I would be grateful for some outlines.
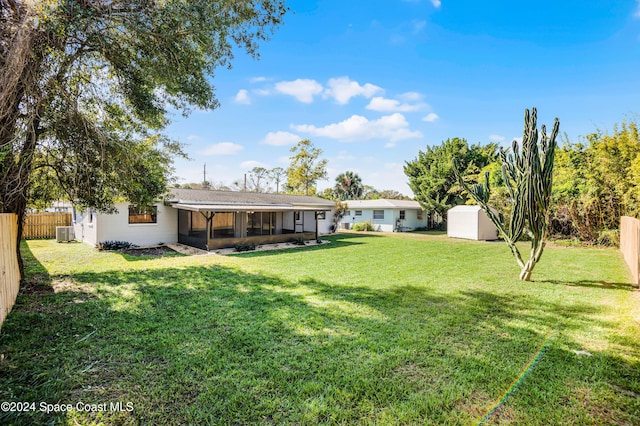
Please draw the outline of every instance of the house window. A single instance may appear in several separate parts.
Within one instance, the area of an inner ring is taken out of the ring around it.
[[[325,220],[326,218],[326,212],[324,211],[320,211],[322,212],[317,212],[316,218],[319,220]]]
[[[157,206],[152,206],[145,208],[139,208],[138,206],[130,205],[129,208],[129,224],[152,223],[157,223]]]
[[[373,219],[376,220],[384,220],[384,210],[373,210]]]
[[[299,211],[295,211],[294,213],[294,217],[295,221],[300,221],[301,219],[301,212]]]
[[[399,214],[399,218],[400,220],[404,220],[405,218],[405,210],[400,210]]]
[[[362,210],[356,210],[355,212],[355,216],[362,216]]]
[[[423,220],[423,212],[422,210],[418,210],[417,213],[417,220]]]
[[[351,215],[351,211],[349,210],[347,210],[344,212],[344,216],[349,216]]]

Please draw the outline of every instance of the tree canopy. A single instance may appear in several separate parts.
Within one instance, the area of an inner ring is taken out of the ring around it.
[[[456,161],[465,180],[475,180],[482,170],[490,164],[497,161],[498,153],[498,146],[494,142],[484,145],[478,144],[469,146],[465,139],[457,138],[448,139],[437,146],[428,146],[425,151],[419,151],[417,158],[405,163],[404,171],[409,179],[409,185],[414,194],[416,200],[428,211],[437,212],[444,220],[447,210],[456,205],[464,204],[468,197],[467,193],[459,184],[453,169],[453,161]]]
[[[171,173],[171,157],[181,154],[180,146],[161,135],[169,109],[176,109],[188,113],[190,108],[210,109],[218,106],[212,79],[218,66],[230,67],[236,46],[257,57],[258,42],[266,39],[280,23],[287,9],[283,0],[248,2],[232,0],[155,1],[149,0],[0,0],[0,212],[17,213],[21,218],[29,201],[34,197],[64,193],[71,201],[109,211],[117,197],[125,197],[136,203],[147,204],[162,193]],[[37,178],[45,178],[46,185],[33,185]]]
[[[634,120],[623,120],[621,124],[615,126],[611,135],[599,130],[575,142],[566,140],[556,153],[556,164],[552,197],[554,205],[552,213],[552,232],[588,242],[597,242],[616,245],[615,234],[619,226],[621,216],[626,215],[640,217],[640,135],[638,123]]]
[[[333,190],[333,197],[337,200],[357,200],[363,197],[365,189],[360,176],[356,173],[349,171],[347,171],[338,175],[335,180],[335,184]]]
[[[327,178],[327,172],[326,167],[328,160],[319,158],[323,151],[315,147],[310,140],[305,139],[298,142],[290,151],[293,155],[290,157],[291,163],[287,170],[287,180],[286,185],[289,192],[308,195],[316,193],[315,185],[319,180]]]

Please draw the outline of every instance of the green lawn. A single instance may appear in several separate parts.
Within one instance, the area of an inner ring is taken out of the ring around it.
[[[331,244],[277,252],[256,252],[233,256],[176,256],[154,259],[99,252],[83,244],[58,244],[52,241],[32,241],[23,246],[28,268],[27,283],[0,333],[0,401],[23,401],[68,404],[106,404],[107,411],[91,412],[74,410],[54,416],[37,411],[19,415],[0,412],[0,423],[143,424],[472,424],[640,424],[640,292],[633,287],[618,250],[548,247],[529,284],[517,280],[518,269],[505,244],[451,240],[441,235],[397,234],[341,234],[330,237]],[[125,411],[109,411],[110,403],[124,402]]]

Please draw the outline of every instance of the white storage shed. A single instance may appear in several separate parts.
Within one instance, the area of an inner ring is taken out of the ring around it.
[[[498,239],[498,231],[496,227],[487,216],[480,206],[474,205],[459,205],[447,211],[447,235],[450,237],[477,240],[494,240]]]

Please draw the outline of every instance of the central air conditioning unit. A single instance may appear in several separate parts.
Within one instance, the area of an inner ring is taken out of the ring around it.
[[[72,226],[57,226],[56,229],[56,241],[59,242],[67,242],[74,241],[74,230]]]

